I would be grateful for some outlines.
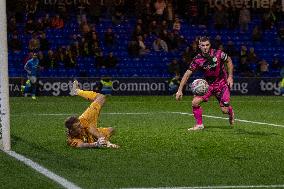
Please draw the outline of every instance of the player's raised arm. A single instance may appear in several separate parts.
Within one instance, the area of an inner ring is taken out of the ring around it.
[[[180,100],[182,98],[183,94],[183,93],[182,91],[184,86],[187,82],[192,73],[192,72],[191,70],[187,70],[182,78],[182,79],[179,86],[178,90],[176,94],[176,100]]]
[[[234,67],[232,61],[232,60],[228,55],[227,61],[225,62],[227,65],[227,70],[228,74],[227,83],[230,88],[232,88],[233,84],[233,71]]]

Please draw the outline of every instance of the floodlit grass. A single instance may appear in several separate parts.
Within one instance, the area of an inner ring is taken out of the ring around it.
[[[116,135],[112,138],[112,142],[120,145],[121,149],[73,149],[67,146],[63,122],[68,115],[81,114],[90,103],[78,97],[40,97],[35,101],[28,98],[11,98],[11,124],[12,150],[29,158],[83,188],[111,188],[134,187],[174,187],[228,185],[263,185],[284,184],[284,127],[277,127],[237,121],[234,129],[230,128],[228,120],[204,117],[205,130],[192,133],[187,133],[187,128],[192,127],[195,119],[190,115],[182,115],[174,112],[184,112],[191,113],[190,103],[192,97],[186,97],[180,102],[175,101],[173,97],[165,96],[143,97],[119,97],[113,96],[108,98],[102,112],[99,124],[103,127],[111,126],[117,129]],[[284,125],[284,97],[252,97],[232,97],[232,104],[235,109],[236,117],[239,119]],[[46,188],[54,188],[59,187],[51,181],[8,157],[0,153],[1,167],[1,179],[7,180],[3,188],[16,188],[25,184],[31,188],[40,188],[43,183]],[[225,117],[218,108],[218,103],[212,99],[203,105],[204,114],[221,117]],[[15,170],[14,174],[2,174],[7,169]],[[138,113],[136,114],[111,114],[113,113]],[[23,179],[15,179],[19,177]]]

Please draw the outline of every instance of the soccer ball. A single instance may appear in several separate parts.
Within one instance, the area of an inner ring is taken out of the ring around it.
[[[198,96],[202,96],[207,93],[209,85],[208,85],[207,81],[206,81],[203,79],[197,79],[193,81],[191,85],[191,90],[193,94]]]

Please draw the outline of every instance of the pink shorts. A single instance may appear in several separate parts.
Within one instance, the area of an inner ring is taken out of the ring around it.
[[[217,99],[219,102],[220,107],[225,107],[229,106],[230,100],[230,91],[229,87],[226,82],[221,82],[223,83],[214,84],[210,84],[207,93],[204,95],[200,97],[206,102],[208,101],[210,97],[214,95]]]

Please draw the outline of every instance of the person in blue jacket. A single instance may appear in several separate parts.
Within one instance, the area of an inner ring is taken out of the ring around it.
[[[26,85],[21,86],[21,89],[24,94],[24,96],[26,96],[31,93],[32,99],[36,99],[37,80],[39,69],[39,60],[36,53],[33,53],[33,54],[32,58],[27,61],[24,67],[24,68],[27,73],[27,80],[25,84]]]

